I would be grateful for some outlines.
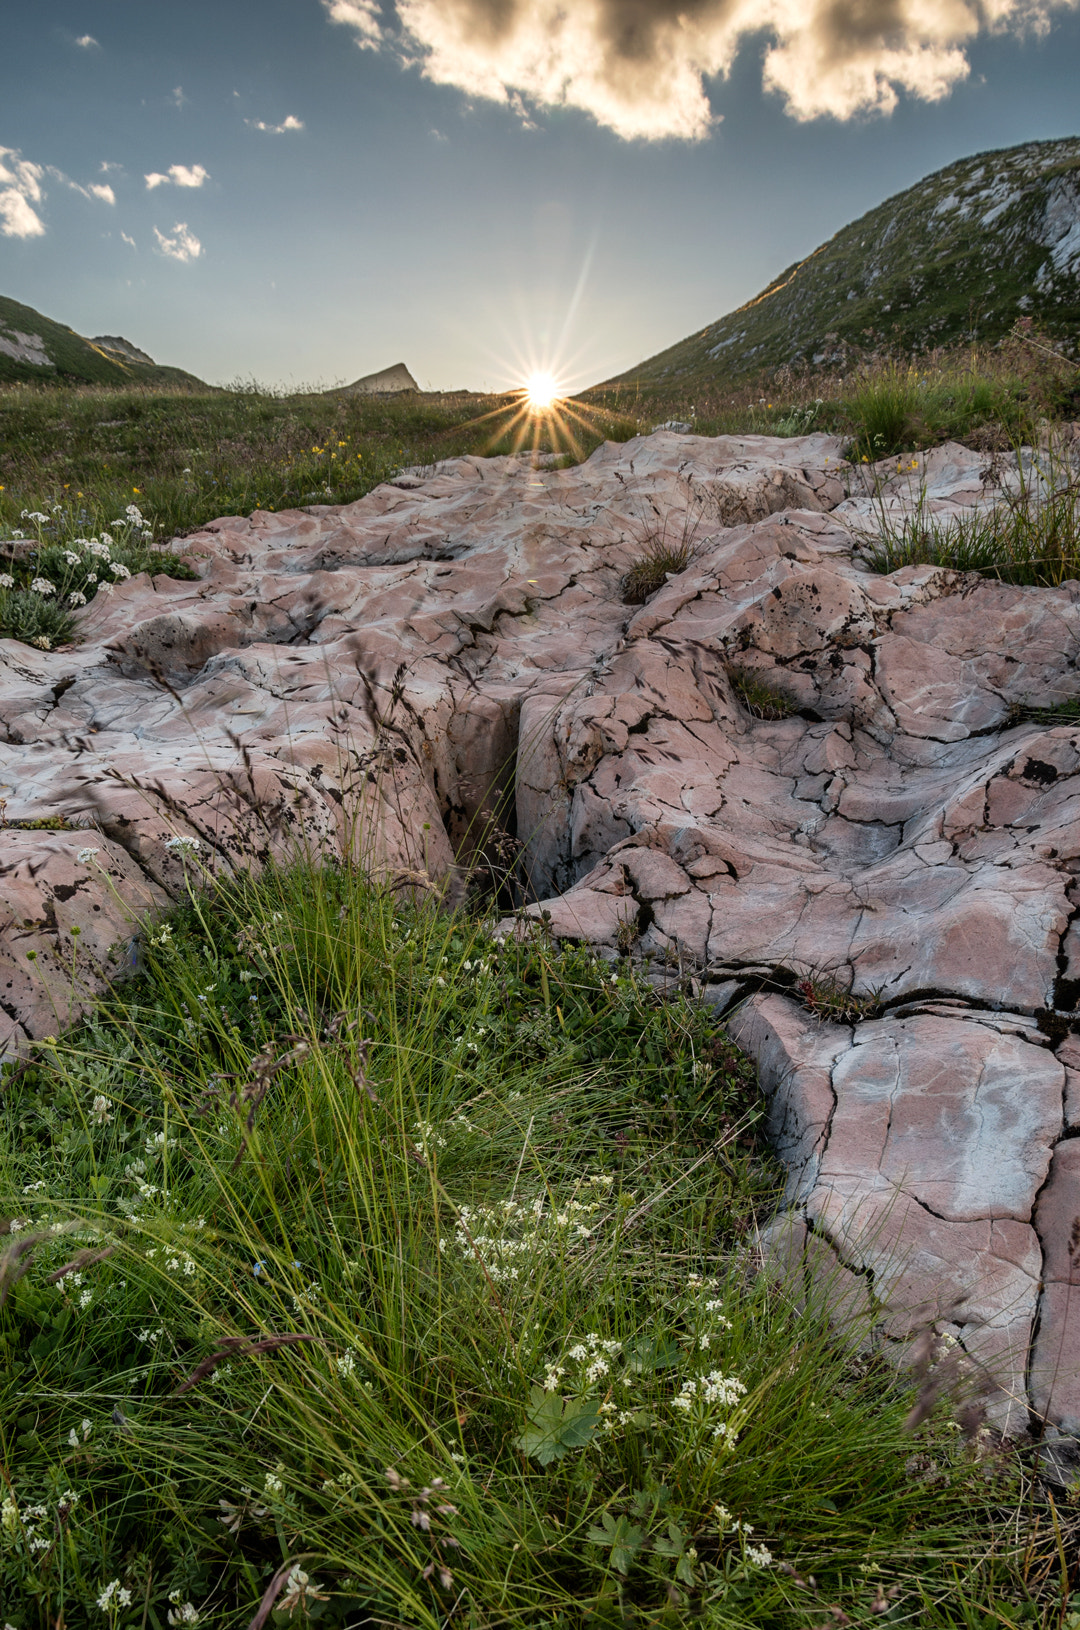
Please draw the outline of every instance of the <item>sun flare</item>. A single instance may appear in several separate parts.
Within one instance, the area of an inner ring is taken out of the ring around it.
[[[538,372],[531,375],[525,383],[525,398],[528,409],[534,413],[547,412],[554,406],[560,394],[558,383],[552,374],[545,372]]]

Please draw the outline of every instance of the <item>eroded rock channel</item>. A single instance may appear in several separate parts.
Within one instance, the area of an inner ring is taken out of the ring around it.
[[[954,1335],[995,1374],[994,1423],[1018,1431],[1033,1409],[1061,1437],[1080,1435],[1080,1036],[1080,727],[1016,721],[1080,696],[1080,582],[1050,590],[1013,588],[921,566],[878,577],[862,568],[852,533],[879,508],[953,510],[993,501],[983,457],[952,445],[856,479],[830,437],[705,439],[667,432],[600,450],[579,469],[546,472],[519,460],[465,458],[406,475],[350,506],[220,519],[185,542],[201,581],[135,578],[89,608],[78,648],[51,654],[0,641],[0,789],[9,822],[60,815],[91,830],[0,830],[0,1003],[9,1053],[54,1030],[81,1005],[71,975],[74,927],[83,996],[103,987],[141,917],[181,889],[184,861],[169,840],[192,834],[215,869],[295,847],[368,842],[380,866],[437,875],[464,860],[489,817],[511,806],[533,905],[561,936],[652,959],[651,966],[691,977],[760,1064],[775,1141],[789,1169],[789,1217],[777,1242],[795,1272],[827,1278],[835,1295],[875,1306],[886,1334],[900,1343],[929,1321]],[[665,525],[693,539],[693,560],[639,608],[622,603],[620,577]],[[824,1022],[775,986],[825,972],[874,1002],[855,1023]],[[783,692],[797,711],[771,720],[747,704],[747,675]]]

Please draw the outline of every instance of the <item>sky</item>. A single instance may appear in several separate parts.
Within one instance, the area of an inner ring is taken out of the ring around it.
[[[1080,0],[182,0],[0,0],[0,291],[87,335],[118,335],[209,382],[328,387],[404,361],[424,389],[507,389],[539,369],[578,389],[626,369],[727,313],[851,220],[956,158],[1024,141],[1080,135]]]

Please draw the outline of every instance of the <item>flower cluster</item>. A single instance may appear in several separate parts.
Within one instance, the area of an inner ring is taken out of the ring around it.
[[[57,1524],[66,1520],[78,1504],[79,1496],[75,1491],[67,1489],[57,1496],[53,1507],[41,1502],[26,1502],[20,1505],[13,1492],[6,1494],[0,1506],[0,1545],[7,1547],[17,1546],[20,1539],[31,1556],[36,1556],[49,1549],[56,1539]]]
[[[594,1233],[589,1221],[603,1208],[603,1198],[579,1199],[575,1197],[554,1205],[546,1194],[527,1202],[504,1200],[473,1207],[460,1205],[453,1241],[464,1258],[475,1262],[479,1256],[488,1275],[496,1283],[512,1283],[528,1278],[531,1264],[551,1255],[552,1248],[565,1250],[588,1241]],[[614,1180],[606,1176],[590,1178],[583,1187],[601,1196]],[[450,1243],[446,1236],[440,1237],[439,1249],[445,1253]]]

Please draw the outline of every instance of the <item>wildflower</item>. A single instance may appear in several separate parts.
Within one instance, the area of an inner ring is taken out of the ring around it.
[[[45,1180],[38,1180],[23,1186],[22,1194],[26,1195],[44,1190],[47,1186]]]
[[[119,1579],[115,1579],[103,1588],[102,1593],[97,1600],[97,1606],[103,1611],[111,1614],[114,1610],[114,1606],[125,1607],[131,1604],[131,1593],[129,1589],[121,1586]]]
[[[290,1571],[285,1582],[285,1593],[277,1603],[278,1610],[287,1610],[291,1613],[296,1607],[309,1601],[326,1601],[330,1599],[328,1595],[322,1591],[318,1581],[313,1580],[297,1563]]]
[[[86,604],[86,596],[79,591],[74,591],[68,597],[69,606],[81,606]]]
[[[705,1379],[702,1390],[707,1403],[719,1402],[727,1407],[733,1407],[747,1390],[745,1384],[736,1377],[725,1377],[718,1371],[713,1371]]]
[[[72,550],[65,550],[63,556],[64,561],[70,565],[80,565],[80,556]]]
[[[745,1549],[746,1560],[756,1567],[763,1568],[771,1566],[773,1558],[771,1553],[765,1545],[758,1546],[748,1545]]]
[[[0,588],[5,589],[11,589],[14,585],[14,577],[9,573],[0,573]]]
[[[29,642],[34,646],[44,651],[48,651],[52,649],[52,643],[48,636],[44,635],[37,635]]]
[[[30,586],[31,591],[46,597],[56,593],[55,585],[50,580],[39,577],[33,580]]]
[[[110,565],[110,570],[116,579],[120,581],[130,578],[131,574],[128,568],[121,563],[113,561]]]
[[[274,1495],[279,1495],[283,1492],[284,1486],[282,1477],[278,1474],[284,1470],[283,1464],[279,1462],[274,1472],[266,1472],[264,1479],[264,1489],[267,1494]]]
[[[356,1366],[356,1354],[350,1349],[343,1355],[334,1360],[335,1367],[341,1376],[351,1376],[355,1374]]]
[[[165,849],[184,855],[193,854],[197,852],[201,846],[201,841],[198,837],[190,835],[176,835],[165,842]]]
[[[598,1356],[592,1361],[584,1372],[586,1381],[592,1383],[609,1373],[609,1365],[603,1357]]]
[[[182,1590],[177,1589],[169,1593],[169,1600],[175,1608],[175,1614],[172,1607],[167,1611],[167,1622],[171,1625],[197,1625],[200,1621],[201,1616],[190,1601],[181,1602]]]
[[[100,583],[98,592],[103,595],[108,596],[113,592],[114,585],[107,580]]]
[[[78,851],[76,858],[79,863],[85,865],[89,865],[95,856],[101,852],[99,848],[93,847],[84,847]]]

